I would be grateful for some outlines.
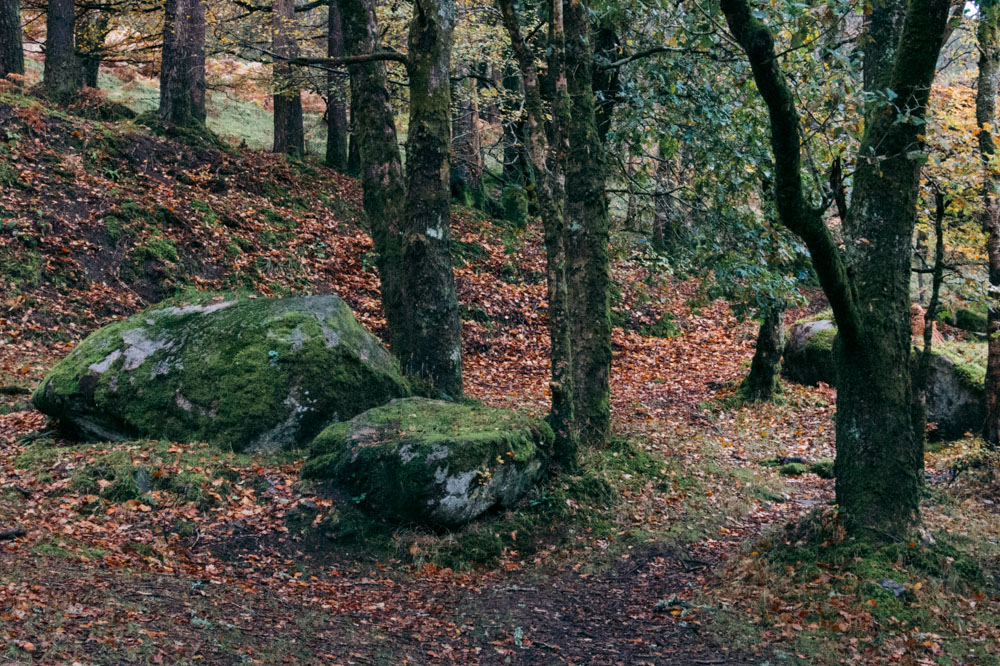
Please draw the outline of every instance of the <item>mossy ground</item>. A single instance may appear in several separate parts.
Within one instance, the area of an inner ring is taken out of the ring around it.
[[[784,664],[887,663],[900,660],[948,665],[1000,663],[1000,653],[996,651],[1000,611],[1000,533],[988,498],[997,496],[1000,465],[974,439],[954,444],[931,457],[932,469],[966,467],[962,481],[929,486],[922,507],[925,528],[903,541],[861,541],[848,538],[835,508],[817,510],[780,528],[775,528],[745,546],[744,552],[719,573],[711,602],[713,628],[742,645],[773,645]]]

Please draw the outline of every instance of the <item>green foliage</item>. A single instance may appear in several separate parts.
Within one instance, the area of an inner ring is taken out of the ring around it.
[[[677,337],[683,334],[683,330],[676,322],[674,315],[669,310],[653,323],[642,326],[639,331],[640,335],[645,337],[668,338],[672,338]]]

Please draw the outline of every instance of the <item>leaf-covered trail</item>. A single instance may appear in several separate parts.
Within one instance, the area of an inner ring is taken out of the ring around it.
[[[295,485],[297,465],[253,470],[267,482],[256,488],[239,486],[208,513],[187,505],[151,507],[133,500],[88,518],[86,507],[94,498],[67,493],[74,466],[72,456],[41,475],[13,468],[13,459],[27,447],[18,439],[44,422],[34,411],[17,411],[0,417],[5,443],[0,485],[19,510],[17,522],[29,528],[28,537],[0,545],[6,573],[0,586],[0,641],[17,648],[8,653],[49,662],[89,652],[105,663],[165,663],[202,657],[210,663],[325,661],[336,663],[750,663],[717,643],[704,629],[702,611],[692,605],[715,564],[764,526],[788,519],[829,495],[828,483],[811,477],[791,482],[792,494],[778,502],[751,500],[730,488],[714,488],[707,477],[698,498],[650,487],[625,495],[618,511],[622,528],[658,534],[701,530],[702,536],[690,546],[667,546],[657,539],[617,552],[608,540],[580,535],[577,548],[542,551],[532,559],[507,551],[498,569],[459,573],[415,561],[372,568],[313,551],[287,534],[282,519],[303,501],[329,508],[330,499],[300,496]],[[698,317],[678,315],[688,333],[669,341],[616,332],[615,429],[652,453],[703,476],[706,456],[720,468],[751,466],[760,451],[747,448],[746,437],[774,436],[769,454],[821,456],[829,445],[829,391],[791,388],[789,398],[805,407],[714,413],[698,409],[701,401],[713,398],[722,384],[740,376],[753,329],[734,323],[720,303]],[[529,320],[470,356],[470,365],[493,368],[491,376],[471,374],[471,392],[491,403],[543,404],[544,366],[522,363],[543,350]],[[185,517],[198,527],[183,539],[169,533]],[[682,291],[692,286],[680,284],[668,306],[683,314]],[[618,561],[609,568],[593,564],[605,550]],[[506,340],[528,339],[532,341],[513,354]],[[263,505],[256,501],[260,494],[276,500]]]

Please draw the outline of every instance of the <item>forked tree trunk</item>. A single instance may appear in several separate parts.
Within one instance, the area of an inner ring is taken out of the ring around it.
[[[805,194],[801,166],[801,134],[794,98],[781,70],[770,31],[752,14],[747,0],[721,0],[732,33],[749,58],[757,87],[769,110],[775,167],[775,199],[781,221],[805,241],[838,325],[838,387],[836,495],[850,531],[859,536],[894,540],[903,539],[918,518],[923,471],[923,431],[917,428],[910,371],[911,343],[909,293],[912,237],[915,221],[924,115],[949,12],[949,0],[911,0],[898,42],[889,36],[867,46],[866,53],[892,52],[889,86],[898,97],[897,105],[918,121],[899,123],[896,105],[871,104],[859,155],[870,156],[857,162],[851,206],[844,221],[845,251],[841,251],[825,224],[822,211],[812,206]]]
[[[785,309],[783,305],[778,305],[766,311],[758,332],[755,351],[751,364],[750,372],[742,382],[741,393],[744,399],[751,402],[771,402],[780,391],[780,377],[781,360],[784,344],[784,315]]]
[[[987,238],[986,246],[989,266],[988,350],[986,380],[986,418],[983,431],[984,440],[992,447],[1000,446],[1000,200],[1000,180],[996,166],[991,163],[995,154],[995,143],[993,137],[996,121],[996,101],[1000,76],[1000,5],[994,0],[985,0],[979,3],[978,39],[980,52],[976,106],[977,124],[979,128],[979,148],[984,172],[982,225]]]
[[[164,40],[161,66],[159,111],[160,121],[165,127],[191,127],[203,125],[206,119],[205,46],[205,9],[204,0],[167,0],[165,8]]]
[[[407,354],[409,338],[409,320],[403,287],[402,230],[406,198],[406,192],[391,100],[387,87],[386,64],[382,61],[369,61],[350,66],[352,87],[351,110],[351,152],[357,148],[363,192],[363,205],[374,243],[380,279],[381,299],[387,322],[389,348],[399,359]],[[369,55],[379,49],[379,35],[374,0],[340,0],[346,56]]]
[[[46,94],[56,102],[64,104],[72,101],[81,90],[80,64],[75,52],[75,9],[73,0],[49,0],[46,19],[46,34],[43,85]]]
[[[0,79],[4,78],[9,74],[24,75],[24,65],[20,8],[19,0],[0,0]]]
[[[566,169],[567,227],[567,275],[572,328],[574,411],[582,445],[604,447],[610,435],[610,373],[612,357],[610,303],[610,220],[605,189],[605,154],[597,119],[592,38],[589,14],[581,2],[570,2],[565,9],[566,51],[568,89],[572,105],[568,128],[569,150]]]
[[[450,251],[450,164],[451,98],[450,67],[455,15],[455,0],[418,0],[414,5],[408,41],[408,70],[410,81],[410,109],[407,148],[407,222],[403,240],[403,261],[406,297],[410,311],[410,337],[407,352],[401,359],[410,375],[426,379],[436,393],[455,400],[462,397],[462,354],[461,321]]]
[[[273,98],[273,111],[274,131],[273,151],[300,158],[304,152],[304,136],[301,91],[293,67],[282,61],[298,56],[294,0],[275,0],[273,16],[273,49],[279,59],[273,66],[275,91]]]
[[[326,165],[341,172],[347,171],[348,162],[347,87],[345,77],[340,73],[331,70],[327,76],[327,116],[328,134],[326,148]],[[339,0],[330,0],[328,19],[328,55],[332,58],[341,58],[344,54],[344,47]]]

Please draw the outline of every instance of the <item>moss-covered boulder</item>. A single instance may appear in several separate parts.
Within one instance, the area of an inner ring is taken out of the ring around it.
[[[274,451],[308,443],[325,426],[410,393],[396,363],[380,342],[357,321],[349,307],[337,296],[309,296],[279,299],[203,297],[194,302],[171,301],[96,331],[53,368],[31,397],[36,407],[82,438],[94,440],[165,439],[184,442],[203,441],[238,451]]]
[[[985,369],[973,362],[944,350],[934,353],[930,362],[926,403],[928,421],[936,423],[936,435],[943,439],[953,439],[961,437],[967,432],[979,432],[985,420]]]
[[[798,383],[812,385],[822,382],[831,385],[836,384],[836,366],[833,353],[833,344],[836,337],[836,329],[834,323],[829,320],[800,321],[791,327],[783,354],[782,374],[789,379]]]
[[[331,480],[350,494],[363,508],[400,521],[412,521],[440,527],[455,527],[471,521],[495,506],[510,506],[519,500],[537,481],[544,468],[554,437],[547,424],[515,411],[410,397],[367,411],[346,422],[330,426],[317,437],[302,474],[306,478]]]
[[[977,432],[982,426],[985,416],[985,360],[961,353],[947,343],[934,344],[928,379],[926,401],[928,421],[937,424],[936,435],[945,439],[954,439],[968,432]],[[801,322],[792,327],[784,353],[783,374],[797,383],[812,384],[822,381],[832,386],[836,386],[836,367],[833,350],[837,330],[832,321]],[[914,369],[917,361],[917,351],[913,356]]]

